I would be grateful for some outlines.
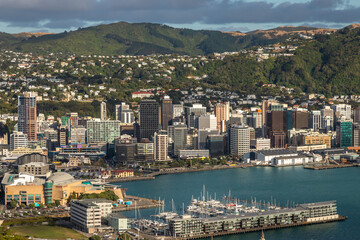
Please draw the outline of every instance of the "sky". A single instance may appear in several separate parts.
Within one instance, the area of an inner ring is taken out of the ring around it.
[[[269,29],[284,25],[324,27],[331,28],[340,28],[355,23],[360,23],[360,0],[226,0],[0,0],[0,32],[16,33],[21,32],[60,32],[74,30],[83,27],[122,21],[131,22],[145,22],[166,24],[170,26],[183,28],[246,32],[257,29]]]

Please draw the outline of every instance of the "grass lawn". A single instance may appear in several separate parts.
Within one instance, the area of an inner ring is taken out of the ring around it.
[[[17,234],[23,236],[30,236],[34,238],[38,238],[59,239],[64,239],[68,238],[77,239],[87,239],[86,237],[75,231],[71,229],[66,228],[57,226],[35,225],[24,225],[22,226],[18,226],[10,227],[10,230],[15,234]]]

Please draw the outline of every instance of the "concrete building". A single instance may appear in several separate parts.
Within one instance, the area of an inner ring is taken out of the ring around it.
[[[141,139],[141,141],[140,142],[136,144],[136,161],[153,161],[154,159],[154,143],[149,141],[149,139]]]
[[[353,146],[356,147],[360,147],[360,124],[359,122],[355,122],[353,125]]]
[[[120,214],[112,213],[114,214],[110,214],[108,218],[108,222],[109,226],[111,226],[114,230],[118,232],[122,232],[127,230],[130,228],[130,224],[129,219]]]
[[[309,124],[311,128],[315,131],[320,131],[318,130],[323,129],[322,122],[323,124],[321,113],[321,111],[311,111],[310,116],[309,123],[311,124]]]
[[[74,224],[76,228],[89,233],[93,233],[101,227],[101,218],[106,217],[111,213],[111,209],[112,205],[111,201],[104,199],[85,199],[81,200],[72,200],[70,207],[70,222]]]
[[[159,108],[158,103],[154,100],[141,100],[140,103],[140,135],[138,140],[145,138],[151,139],[154,135],[154,133],[158,131],[160,126],[159,115]]]
[[[173,118],[174,118],[178,117],[183,116],[184,112],[184,108],[183,104],[174,104],[172,105],[173,107]]]
[[[195,121],[195,127],[199,129],[209,129],[214,130],[218,129],[220,131],[217,127],[217,117],[216,119],[215,115],[200,115]]]
[[[178,156],[179,156],[179,151],[185,149],[186,149],[187,141],[187,134],[188,130],[186,125],[182,124],[178,124],[180,125],[169,126],[168,130],[172,130],[173,134],[173,140],[172,138],[173,144],[173,155]]]
[[[338,116],[341,117],[341,116],[345,117],[345,120],[349,120],[353,118],[351,118],[352,112],[351,105],[345,104],[337,104],[335,105],[331,105],[331,109],[333,109],[335,113],[338,113]]]
[[[326,148],[331,148],[332,142],[332,136],[329,134],[322,134],[318,132],[311,132],[313,133],[301,134],[298,139],[301,140],[297,142],[300,144],[297,144],[302,146],[315,145],[320,145],[324,144],[328,147]]]
[[[27,147],[28,145],[28,138],[27,134],[21,133],[23,132],[14,131],[10,136],[10,150],[13,150],[22,147]]]
[[[28,139],[29,140],[36,141],[37,139],[37,108],[36,97],[34,93],[26,93],[22,96],[18,96],[18,131],[22,132],[27,135]]]
[[[161,122],[162,130],[167,130],[168,126],[170,122],[173,118],[173,106],[172,101],[169,96],[164,96],[164,97],[161,102]]]
[[[217,128],[220,132],[221,133],[225,132],[226,124],[225,125],[226,119],[226,115],[227,107],[226,105],[222,103],[218,103],[217,105],[216,103],[214,110],[216,119],[217,127]]]
[[[107,109],[106,104],[105,102],[101,102],[100,105],[100,118],[103,122],[104,121],[108,119],[107,116]]]
[[[73,128],[73,127],[71,128],[69,142],[73,143],[77,143],[82,144],[86,143],[86,133],[87,131],[85,127],[78,126],[80,127]]]
[[[202,158],[207,158],[211,155],[209,155],[209,150],[205,149],[201,150],[197,149],[199,150],[191,149],[193,150],[180,150],[179,153],[179,158],[181,159],[185,159]]]
[[[30,163],[29,163],[21,165],[18,166],[18,172],[21,173],[27,173],[32,174],[36,176],[42,175],[45,176],[49,173],[51,172],[49,168],[49,164],[48,164],[41,162],[32,162]]]
[[[251,146],[255,148],[255,149],[259,151],[260,150],[267,150],[271,148],[271,143],[270,139],[262,138],[258,138],[254,140],[251,140]]]
[[[89,144],[110,143],[114,141],[114,139],[120,137],[120,121],[114,120],[105,120],[105,121],[98,119],[93,119],[89,121],[87,121],[87,143]]]
[[[154,141],[154,160],[157,161],[164,161],[168,160],[168,136],[167,131],[160,131],[156,133],[155,132]]]
[[[185,107],[185,114],[187,122],[187,126],[190,128],[191,127],[195,127],[195,122],[196,118],[202,115],[206,114],[206,107],[204,107],[200,104],[193,104],[192,107]]]
[[[322,109],[321,110],[322,122],[322,126],[325,131],[326,132],[330,131],[334,131],[334,110],[329,107],[331,106],[326,106]]]
[[[116,105],[115,108],[115,119],[120,121],[122,123],[134,123],[135,119],[133,111],[128,107],[130,106],[124,103],[119,104],[121,105]]]
[[[207,140],[208,136],[213,135],[219,135],[219,130],[215,128],[216,129],[200,129],[198,130],[197,139],[197,145],[198,149],[206,149],[207,147]]]
[[[64,146],[69,144],[69,132],[68,128],[64,126],[60,126],[58,129],[57,139],[58,141],[59,146]]]
[[[229,143],[230,147],[230,154],[234,156],[239,156],[241,157],[246,153],[250,151],[250,128],[245,125],[232,125],[230,128],[230,134],[229,132],[230,139]]]

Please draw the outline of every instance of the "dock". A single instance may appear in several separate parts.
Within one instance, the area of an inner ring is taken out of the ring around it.
[[[131,205],[120,205],[116,207],[113,207],[112,210],[113,212],[130,211],[138,209],[154,208],[158,207],[163,206],[164,202],[146,198],[144,198],[135,196],[131,196],[127,195],[125,201],[132,201],[133,204]]]
[[[350,164],[346,164],[336,165],[330,164],[332,165],[306,165],[305,164],[304,169],[317,170],[324,170],[329,169],[344,168],[351,167],[355,167],[358,165]]]
[[[243,229],[234,231],[226,231],[209,234],[205,234],[194,236],[181,238],[177,238],[175,239],[184,240],[201,239],[214,237],[230,235],[239,234],[243,234],[253,232],[257,232],[265,230],[273,230],[278,229],[295,227],[312,225],[319,224],[329,223],[334,222],[344,221],[348,218],[345,216],[340,216],[336,219],[324,220],[325,221],[307,222],[297,223],[287,224],[275,225],[271,226],[261,227],[247,229]]]

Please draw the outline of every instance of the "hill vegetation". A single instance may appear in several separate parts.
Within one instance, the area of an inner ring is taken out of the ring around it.
[[[282,41],[295,34],[314,31],[314,28],[304,27],[290,27],[277,29],[273,29],[266,31],[255,31],[245,34],[236,33],[238,34],[217,31],[197,30],[174,28],[165,25],[146,23],[134,23],[118,22],[120,23],[107,24],[79,29],[75,31],[65,32],[57,34],[31,34],[27,33],[13,34],[0,33],[0,47],[14,50],[22,52],[30,52],[43,54],[48,53],[88,54],[116,55],[120,54],[135,55],[168,54],[172,53],[192,55],[196,55],[200,54],[204,55],[216,52],[236,51],[253,46],[270,44]]]

